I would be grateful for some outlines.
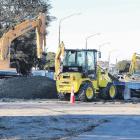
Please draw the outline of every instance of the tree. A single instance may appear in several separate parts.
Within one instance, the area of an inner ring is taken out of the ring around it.
[[[0,3],[0,36],[10,28],[16,24],[19,23],[24,20],[36,17],[37,15],[38,17],[39,12],[41,12],[45,13],[46,17],[46,23],[47,27],[48,27],[51,21],[55,19],[54,17],[50,16],[49,10],[52,8],[49,1],[47,0],[46,1],[42,0],[1,0]],[[37,60],[36,61],[35,41],[36,43],[35,32],[34,30],[21,37],[20,37],[13,42],[12,49],[11,49],[12,51],[11,60],[15,62],[20,61],[18,62],[25,65],[23,66],[21,66],[21,70],[24,66],[24,69],[31,69],[35,64]],[[16,56],[20,56],[17,58],[15,58],[15,56],[13,60],[13,55]]]
[[[49,15],[49,10],[52,8],[49,2],[49,0],[43,1],[45,0],[1,0],[0,3],[0,21],[1,27],[3,27],[1,31],[2,31],[6,28],[10,26],[14,26],[12,25],[15,24],[29,18],[33,18],[39,14],[39,12],[42,12],[46,14],[47,20],[46,24],[49,25],[50,21],[55,17],[53,17]]]
[[[128,72],[129,70],[130,65],[130,61],[126,60],[121,60],[123,61],[119,61],[117,64],[117,68],[120,72],[120,73],[124,72]]]
[[[50,69],[54,69],[55,65],[55,53],[53,52],[48,52],[47,55],[46,60],[47,58],[47,62],[45,66],[44,65],[45,69],[49,70]]]

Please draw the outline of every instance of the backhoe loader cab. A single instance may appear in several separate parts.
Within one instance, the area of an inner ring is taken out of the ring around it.
[[[65,50],[63,64],[63,73],[68,72],[74,72],[78,73],[78,72],[82,74],[83,77],[87,78],[88,77],[92,77],[90,78],[95,79],[96,77],[96,73],[97,57],[97,50],[91,49],[93,50],[67,50],[69,49]]]

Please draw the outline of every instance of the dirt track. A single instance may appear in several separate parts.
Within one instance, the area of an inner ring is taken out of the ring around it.
[[[124,101],[108,102],[104,102],[104,101],[85,103],[78,101],[73,105],[71,104],[67,101],[60,101],[56,99],[51,100],[45,99],[41,100],[35,99],[37,100],[20,100],[16,99],[18,100],[11,100],[11,102],[8,101],[0,102],[0,116],[41,116],[62,115],[71,114],[76,115],[74,114],[87,115],[91,114],[98,115],[121,115],[119,114],[126,115],[140,115],[140,102],[136,103],[131,102],[129,103],[125,103]]]

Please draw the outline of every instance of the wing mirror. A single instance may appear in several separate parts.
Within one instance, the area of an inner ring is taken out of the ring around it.
[[[101,52],[99,50],[98,55],[98,57],[101,58]]]

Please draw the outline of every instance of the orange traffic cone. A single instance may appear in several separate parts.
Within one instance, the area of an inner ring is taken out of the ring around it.
[[[71,89],[70,102],[72,104],[76,103],[75,102],[74,90],[74,86],[73,85]]]

